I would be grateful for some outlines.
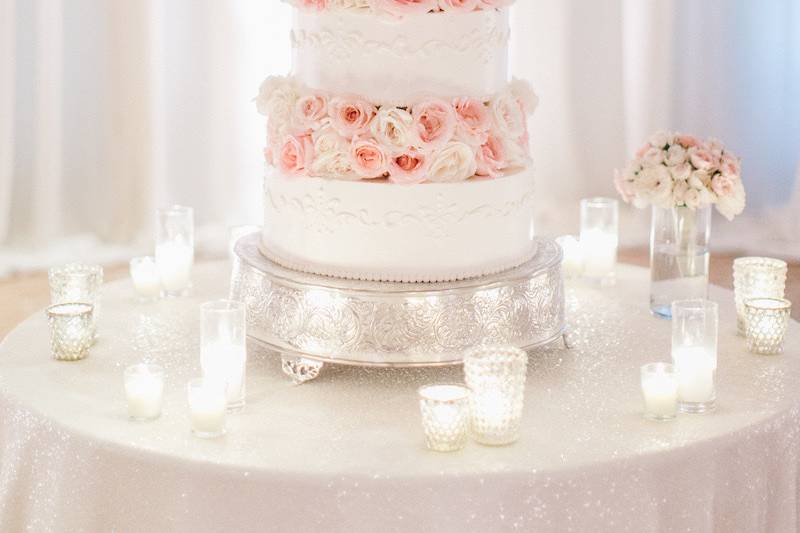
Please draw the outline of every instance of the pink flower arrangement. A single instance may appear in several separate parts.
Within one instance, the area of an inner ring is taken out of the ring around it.
[[[342,9],[369,9],[375,12],[388,14],[398,17],[440,12],[465,13],[480,10],[500,9],[510,6],[516,0],[283,0],[298,8],[316,11]]]
[[[296,177],[308,176],[335,179],[386,179],[395,183],[446,182],[461,181],[477,176],[497,178],[528,165],[530,161],[526,117],[534,112],[538,100],[528,85],[515,80],[510,88],[486,101],[468,98],[422,98],[408,106],[401,107],[376,105],[361,97],[350,95],[330,95],[300,87],[293,78],[274,77],[266,80],[256,101],[259,111],[268,117],[267,146],[264,151],[266,163],[276,166],[284,175]],[[728,190],[730,183],[718,180],[717,190]]]
[[[648,142],[637,151],[635,159],[623,170],[615,172],[615,185],[623,200],[641,208],[651,205],[665,208],[682,207],[693,209],[714,205],[721,214],[730,220],[743,211],[746,203],[746,194],[741,178],[740,159],[725,149],[720,142],[713,139],[704,140],[687,134],[660,132],[653,135]]]

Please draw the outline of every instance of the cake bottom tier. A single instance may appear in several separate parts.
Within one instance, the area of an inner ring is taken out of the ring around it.
[[[476,179],[455,183],[428,183],[404,186],[381,181],[341,181],[316,178],[292,178],[270,173],[265,180],[264,224],[261,251],[267,258],[290,269],[316,274],[358,280],[404,282],[434,282],[459,280],[497,273],[520,265],[531,259],[536,253],[533,216],[533,176],[531,170],[525,170],[496,179]]]

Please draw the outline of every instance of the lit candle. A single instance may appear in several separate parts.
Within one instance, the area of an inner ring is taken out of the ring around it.
[[[563,258],[562,267],[564,274],[567,278],[578,278],[583,274],[584,266],[584,258],[582,248],[580,242],[573,235],[567,235],[557,238],[556,240],[563,250]]]
[[[142,300],[153,300],[159,297],[161,287],[158,269],[154,257],[139,257],[131,260],[130,265],[130,273],[135,290]]]
[[[469,420],[469,390],[465,387],[458,385],[434,385],[423,387],[418,390],[424,431],[428,448],[435,451],[449,452],[459,450],[465,446],[468,432]]]
[[[193,246],[180,242],[168,242],[160,244],[156,247],[156,254],[155,256],[161,285],[167,294],[177,294],[185,291],[190,287],[193,262]]]
[[[584,265],[584,277],[598,282],[602,285],[613,283],[617,259],[618,239],[618,203],[615,199],[603,198],[589,198],[581,201],[581,223],[580,244],[583,255]]]
[[[672,302],[672,361],[677,375],[679,406],[681,411],[693,413],[702,413],[714,409],[715,399],[715,376],[717,365],[718,309],[717,303],[704,300],[686,300]]]
[[[163,368],[157,365],[143,364],[138,364],[127,368],[124,374],[124,383],[129,415],[134,420],[152,420],[160,417],[163,400],[164,380]]]
[[[201,307],[201,365],[204,377],[222,380],[227,384],[228,410],[239,410],[245,406],[246,349],[246,309],[242,302],[227,300],[219,300],[205,303]]]
[[[201,346],[201,365],[204,377],[223,380],[226,384],[227,400],[231,407],[242,401],[245,392],[246,358],[246,346],[218,343]]]
[[[678,386],[673,366],[665,363],[651,363],[641,367],[641,384],[645,407],[645,417],[654,420],[667,420],[676,417],[678,396]]]
[[[746,322],[745,301],[754,298],[762,298],[783,299],[785,294],[785,286],[788,269],[787,263],[782,260],[764,257],[742,257],[734,260],[733,266],[734,284],[734,293],[737,312],[737,326],[739,335],[746,336]]]
[[[191,380],[188,386],[188,398],[192,431],[194,435],[203,438],[214,438],[225,434],[225,421],[227,401],[224,382],[203,378]]]
[[[752,353],[762,355],[775,355],[783,352],[785,336],[792,307],[790,301],[782,298],[752,298],[744,301],[745,313],[747,348]]]

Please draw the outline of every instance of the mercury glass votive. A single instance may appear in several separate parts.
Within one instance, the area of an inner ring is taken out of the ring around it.
[[[678,405],[678,381],[673,365],[666,363],[650,363],[641,367],[641,385],[644,402],[644,418],[660,421],[674,419],[677,413]]]
[[[154,258],[147,256],[145,257],[136,257],[130,261],[130,274],[132,282],[140,301],[145,302],[149,302],[157,300],[160,294],[161,287],[158,269]]]
[[[431,450],[443,452],[450,452],[462,449],[465,445],[467,439],[470,419],[469,399],[470,393],[468,389],[462,385],[434,385],[421,387],[418,391],[423,427],[425,434],[427,447]]]
[[[563,254],[562,267],[562,271],[566,279],[573,279],[580,278],[583,273],[584,265],[584,259],[582,249],[578,238],[572,235],[565,235],[557,238],[556,242],[561,246]]]
[[[581,200],[581,222],[580,245],[583,255],[583,277],[603,286],[614,284],[618,247],[619,204],[617,200],[597,197]]]
[[[754,298],[745,300],[744,304],[745,308],[747,349],[752,353],[762,355],[773,355],[782,353],[791,310],[791,302],[785,299],[769,298]]]
[[[678,398],[680,411],[688,413],[703,413],[714,409],[716,396],[715,379],[717,364],[718,318],[718,305],[711,301],[698,299],[677,301],[672,303],[672,360],[678,381]]]
[[[204,378],[192,379],[188,384],[188,399],[192,433],[196,436],[202,438],[216,438],[225,434],[225,424],[227,400],[225,382],[220,380]]]
[[[785,287],[788,268],[786,261],[764,257],[742,257],[734,260],[733,267],[735,301],[737,313],[737,327],[739,335],[746,336],[746,329],[745,300],[753,298],[768,298],[783,299],[785,295]]]
[[[85,359],[94,340],[93,331],[93,312],[94,308],[91,304],[81,303],[63,303],[49,306],[46,311],[50,332],[50,342],[53,357],[57,360],[64,361],[75,361]]]
[[[145,421],[157,419],[161,414],[163,400],[164,382],[164,368],[158,365],[142,363],[130,366],[124,371],[124,384],[129,416],[132,420]]]
[[[246,309],[244,303],[230,300],[219,300],[205,303],[201,307],[201,365],[204,377],[224,381],[227,386],[227,401],[229,410],[239,410],[245,406],[245,386],[247,353],[246,346]]]
[[[160,279],[162,294],[167,297],[178,297],[187,295],[191,287],[191,277],[194,260],[194,213],[192,208],[181,206],[173,206],[159,209],[157,213],[157,228],[155,257]]]
[[[51,268],[48,273],[48,277],[51,297],[51,304],[72,303],[84,303],[93,306],[91,332],[93,338],[97,337],[97,330],[96,323],[99,311],[98,301],[104,275],[102,267],[98,265],[73,263]]]
[[[479,346],[467,352],[464,361],[465,381],[471,392],[471,426],[473,436],[477,442],[487,445],[505,445],[513,443],[519,439],[524,400],[524,392],[527,368],[527,353],[512,346]]]

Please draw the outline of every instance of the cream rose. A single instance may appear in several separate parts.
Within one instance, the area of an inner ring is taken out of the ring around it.
[[[526,127],[526,119],[521,106],[510,90],[501,93],[494,98],[490,103],[490,110],[492,118],[500,136],[504,137],[519,138],[525,133]]]
[[[530,83],[524,80],[513,78],[510,87],[511,92],[520,104],[525,114],[529,115],[533,115],[539,104],[539,99],[537,95],[534,91]]]
[[[744,186],[740,180],[735,180],[731,192],[723,196],[718,197],[716,204],[717,211],[727,219],[732,220],[735,216],[740,214],[744,211],[746,204],[746,196]]]
[[[371,122],[371,132],[376,141],[389,153],[395,155],[403,153],[421,144],[414,130],[414,120],[411,114],[402,109],[387,106],[381,108]]]
[[[686,162],[687,158],[687,153],[686,149],[679,144],[674,144],[667,150],[665,159],[667,164],[671,166],[680,165]]]
[[[266,79],[262,84],[256,101],[256,105],[259,113],[267,117],[268,121],[267,127],[271,143],[278,142],[291,132],[295,105],[299,97],[297,85],[292,78],[274,76]]]
[[[655,146],[651,146],[642,156],[642,162],[643,166],[647,167],[651,167],[658,166],[663,164],[664,160],[665,153],[663,149]]]
[[[347,151],[333,150],[326,153],[317,155],[310,166],[310,175],[312,176],[330,179],[353,181],[361,179],[360,175],[354,171],[352,159]]]
[[[320,128],[323,119],[327,116],[327,100],[323,95],[311,93],[303,95],[299,97],[295,104],[294,115],[294,120],[298,127],[303,130]]]
[[[463,181],[475,175],[477,170],[476,161],[476,156],[472,149],[466,144],[454,141],[449,143],[441,150],[437,153],[433,155],[430,169],[428,171],[428,180],[432,182],[439,183],[456,182]]]

